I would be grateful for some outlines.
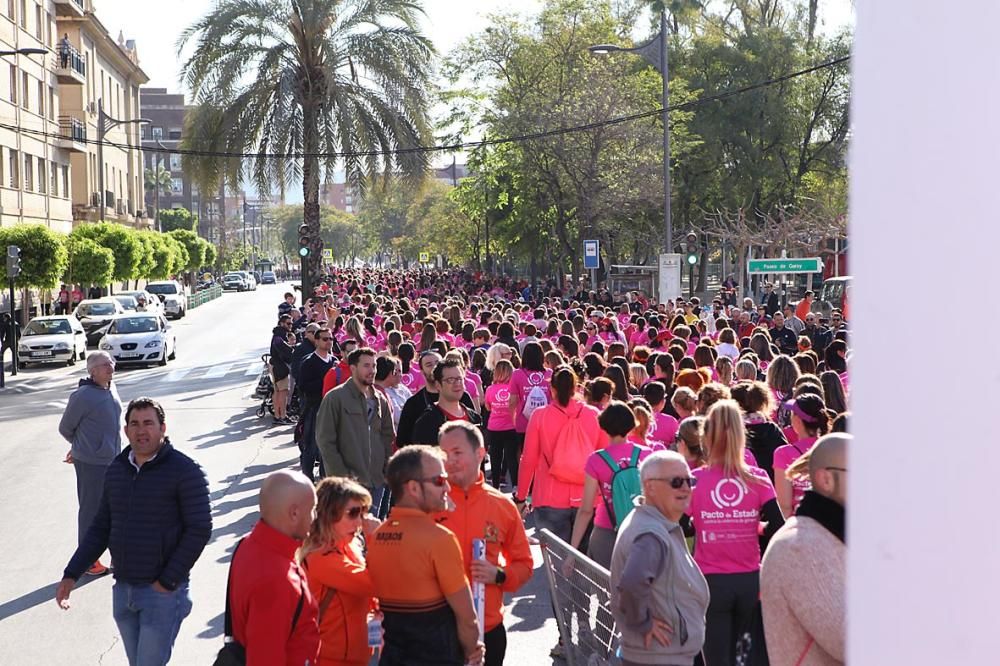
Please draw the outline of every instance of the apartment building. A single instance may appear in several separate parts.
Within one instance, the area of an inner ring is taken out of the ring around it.
[[[56,11],[55,59],[59,84],[59,124],[70,150],[72,209],[73,224],[103,219],[141,228],[150,228],[151,221],[145,208],[143,162],[139,126],[140,112],[139,87],[150,80],[140,67],[135,43],[120,35],[115,40],[94,13],[93,0],[52,0]],[[104,145],[97,145],[103,124]],[[32,4],[36,0],[14,0],[23,4]],[[75,139],[80,137],[91,140],[85,144]]]
[[[0,49],[4,54],[0,59],[0,227],[22,223],[39,223],[59,232],[68,232],[72,226],[72,205],[71,156],[74,150],[73,133],[63,131],[60,124],[59,86],[65,74],[56,55],[58,14],[61,3],[54,0],[0,0]],[[30,54],[16,53],[27,49],[47,52]]]

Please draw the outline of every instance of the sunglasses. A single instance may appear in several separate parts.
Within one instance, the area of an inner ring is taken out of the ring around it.
[[[357,519],[363,515],[367,510],[367,508],[362,506],[356,506],[351,508],[345,513],[346,517],[353,520]]]
[[[443,487],[447,483],[449,478],[447,473],[443,473],[441,474],[430,478],[426,478],[414,479],[422,483],[431,483],[438,487]]]
[[[317,339],[320,341],[331,341],[334,339],[331,337],[318,337]]]
[[[687,482],[688,487],[692,489],[697,485],[697,478],[691,477],[673,477],[669,478],[650,478],[651,481],[659,481],[668,482],[671,488],[676,489],[681,489]]]

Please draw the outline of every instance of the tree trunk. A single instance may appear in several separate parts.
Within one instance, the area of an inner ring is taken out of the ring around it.
[[[317,137],[312,128],[316,127],[317,113],[311,102],[307,100],[303,105],[303,127],[308,128],[304,133],[303,149],[306,156],[303,160],[303,224],[308,227],[310,240],[320,238],[320,204],[319,200],[320,178],[320,170],[319,159],[315,155],[317,151]],[[304,299],[312,295],[314,287],[319,283],[321,276],[321,252],[311,246],[309,255],[302,260],[301,290]]]
[[[223,251],[227,247],[226,240],[226,218],[225,195],[226,191],[225,176],[223,176],[220,182],[219,199],[219,246]],[[222,252],[218,253],[221,257]]]

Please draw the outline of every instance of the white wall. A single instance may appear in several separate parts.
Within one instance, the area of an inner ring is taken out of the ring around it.
[[[849,554],[849,660],[850,665],[1000,664],[997,640],[1000,539],[997,498],[1000,463],[1000,376],[995,341],[1000,325],[999,282],[1000,216],[996,198],[1000,173],[1000,60],[997,47],[1000,1],[972,0],[955,4],[916,0],[859,0],[854,67],[851,222],[855,335],[852,374],[855,444],[850,463]]]

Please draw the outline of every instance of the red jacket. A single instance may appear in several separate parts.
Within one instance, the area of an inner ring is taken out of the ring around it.
[[[345,360],[329,369],[324,378],[322,392],[324,396],[332,389],[348,380],[351,376],[350,367]]]
[[[317,603],[310,592],[305,573],[295,560],[295,553],[300,543],[260,521],[243,541],[234,556],[231,569],[230,599],[234,639],[246,648],[247,666],[296,666],[315,665],[318,659],[320,639],[317,623]],[[300,597],[304,597],[301,611],[293,632],[292,621]]]

